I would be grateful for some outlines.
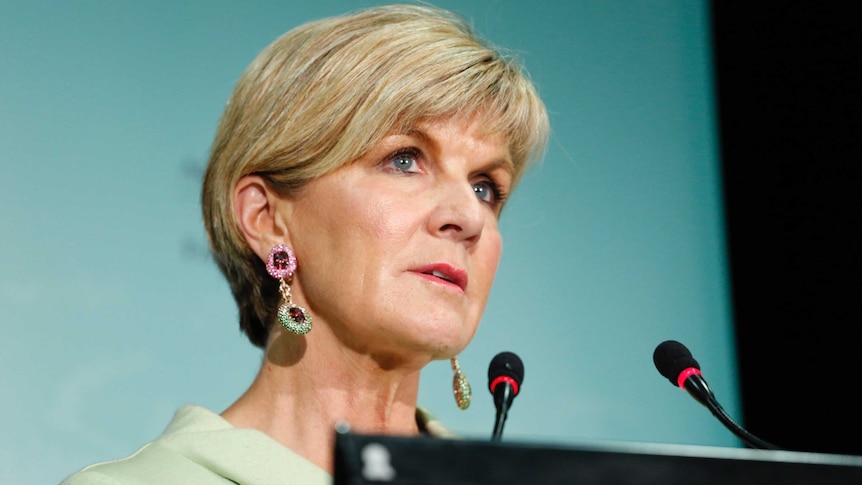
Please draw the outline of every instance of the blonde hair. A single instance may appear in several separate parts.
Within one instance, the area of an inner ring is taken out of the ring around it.
[[[241,176],[259,174],[278,192],[290,196],[310,181],[355,160],[387,135],[408,130],[419,121],[456,115],[481,115],[486,132],[506,134],[514,166],[513,187],[527,168],[544,151],[549,133],[547,112],[529,78],[515,60],[486,45],[463,19],[452,12],[429,6],[393,5],[374,7],[346,15],[309,22],[286,33],[265,48],[243,72],[225,108],[212,147],[202,189],[203,216],[213,256],[230,285],[240,311],[240,326],[254,345],[264,348],[279,299],[277,284],[242,236],[233,210],[232,191]]]

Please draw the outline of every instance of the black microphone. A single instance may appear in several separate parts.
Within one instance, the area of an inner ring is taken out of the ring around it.
[[[668,340],[658,345],[654,352],[653,361],[658,371],[674,385],[686,391],[696,400],[709,409],[720,422],[735,435],[751,447],[758,449],[780,450],[780,448],[753,435],[739,425],[727,414],[718,401],[702,376],[699,364],[692,356],[691,352],[682,343],[672,340]]]
[[[519,394],[524,375],[524,369],[522,361],[516,354],[506,351],[498,354],[493,358],[489,366],[488,375],[489,389],[494,398],[496,413],[494,429],[492,435],[492,441],[500,441],[508,411],[511,406],[515,396]]]

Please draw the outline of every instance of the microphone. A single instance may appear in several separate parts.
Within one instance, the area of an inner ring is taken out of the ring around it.
[[[677,386],[686,391],[696,400],[709,409],[714,416],[728,429],[735,435],[752,448],[774,450],[782,449],[753,435],[739,425],[727,414],[718,401],[702,376],[699,364],[693,357],[690,351],[682,343],[672,340],[667,340],[656,347],[653,357],[654,364],[661,375],[667,378],[672,385]]]
[[[489,390],[493,396],[496,409],[496,415],[494,429],[492,435],[492,441],[500,441],[508,411],[511,406],[515,396],[519,394],[524,375],[524,369],[522,361],[516,354],[506,351],[497,354],[492,360],[489,366],[488,373]]]

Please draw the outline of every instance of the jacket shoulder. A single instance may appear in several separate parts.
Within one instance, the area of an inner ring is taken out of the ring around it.
[[[111,485],[182,484],[192,483],[205,485],[211,483],[224,484],[224,480],[211,470],[181,454],[156,442],[152,442],[143,447],[129,457],[91,465],[67,477],[60,485]]]

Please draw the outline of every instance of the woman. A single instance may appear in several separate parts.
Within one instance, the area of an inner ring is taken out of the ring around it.
[[[534,88],[516,64],[480,43],[464,22],[451,13],[431,7],[387,6],[308,23],[287,33],[266,48],[244,72],[230,98],[216,134],[202,189],[203,213],[211,249],[238,303],[241,329],[265,353],[260,371],[248,390],[219,415],[197,406],[182,407],[163,435],[128,458],[90,467],[69,478],[66,483],[223,483],[224,477],[237,483],[328,483],[331,479],[335,422],[346,421],[354,432],[449,436],[445,430],[416,405],[420,370],[431,361],[451,358],[456,375],[455,395],[461,408],[469,404],[469,389],[454,359],[473,337],[489,294],[502,247],[497,221],[505,201],[527,167],[542,152],[549,132],[546,111]]]

